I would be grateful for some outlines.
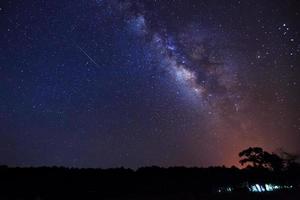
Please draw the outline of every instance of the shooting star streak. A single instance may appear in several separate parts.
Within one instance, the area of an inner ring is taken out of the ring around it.
[[[96,62],[96,61],[91,58],[84,49],[83,49],[78,45],[76,43],[77,49],[78,47],[83,54],[84,52],[84,56],[85,54],[89,59],[91,61],[98,67],[100,68],[100,67]]]

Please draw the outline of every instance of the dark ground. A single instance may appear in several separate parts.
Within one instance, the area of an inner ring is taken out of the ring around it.
[[[287,200],[300,199],[300,193],[299,188],[300,182],[299,169],[281,172],[273,172],[262,169],[256,169],[240,170],[236,168],[213,167],[209,168],[189,168],[181,167],[165,168],[153,167],[141,168],[135,171],[134,170],[121,168],[104,170],[100,169],[74,169],[53,167],[33,168],[9,168],[4,166],[0,168],[0,200],[25,200],[75,199],[95,199],[118,200],[122,199],[131,200],[141,199],[146,200],[178,200],[217,199],[268,199],[282,199]],[[260,193],[250,193],[244,185],[251,184],[264,184],[269,183],[279,185],[293,185],[293,189],[283,190],[274,192]],[[219,187],[230,187],[235,189],[230,193],[217,193]]]
[[[127,195],[116,197],[103,197],[102,194],[94,193],[93,192],[84,194],[85,193],[79,194],[24,194],[0,195],[0,199],[7,200],[41,200],[64,199],[90,199],[94,200],[98,199],[113,200],[136,200],[140,199],[147,200],[230,200],[228,199],[239,200],[241,199],[246,200],[290,200],[300,200],[300,191],[281,191],[283,192],[261,193],[242,193],[220,194],[190,194],[186,193],[168,194],[158,194],[154,195],[152,194],[146,195],[148,194],[138,195]]]

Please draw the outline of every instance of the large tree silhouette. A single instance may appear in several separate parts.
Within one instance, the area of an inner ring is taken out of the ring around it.
[[[264,152],[262,148],[258,147],[249,147],[249,148],[244,150],[239,153],[239,157],[241,157],[240,164],[243,165],[247,163],[248,163],[252,164],[247,166],[252,167],[258,168],[259,167],[263,167],[264,161],[264,155],[263,157]]]
[[[274,171],[280,171],[283,169],[284,165],[284,161],[281,157],[274,153],[270,153],[266,151],[265,151],[260,147],[248,147],[250,148],[246,149],[239,153],[239,157],[241,157],[241,159],[239,162],[243,165],[247,163],[251,163],[246,167],[261,168],[267,168]]]

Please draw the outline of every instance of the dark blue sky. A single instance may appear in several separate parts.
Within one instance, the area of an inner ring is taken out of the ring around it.
[[[82,167],[137,167],[147,165],[171,166],[175,165],[198,166],[237,164],[239,151],[250,146],[261,146],[272,152],[281,149],[299,154],[300,129],[299,102],[300,9],[298,1],[265,0],[261,1],[199,1],[125,0],[25,1],[13,0],[0,2],[0,164],[20,166],[60,165]]]

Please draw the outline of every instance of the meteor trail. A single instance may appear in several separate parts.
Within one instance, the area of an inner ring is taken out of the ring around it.
[[[79,48],[81,52],[85,54],[89,59],[91,61],[98,67],[100,67],[96,62],[96,61],[91,58],[84,49],[83,49],[78,45],[76,43],[77,48]]]

